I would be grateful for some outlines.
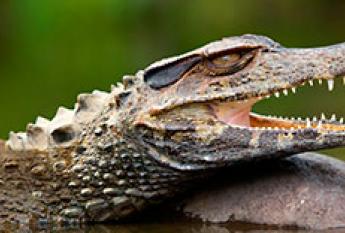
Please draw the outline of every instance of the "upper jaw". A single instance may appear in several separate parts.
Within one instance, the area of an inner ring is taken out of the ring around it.
[[[247,99],[235,100],[231,100],[220,102],[213,102],[210,105],[216,120],[224,123],[229,126],[239,128],[246,128],[249,130],[269,130],[282,131],[311,130],[315,130],[319,132],[334,132],[345,131],[344,119],[343,117],[337,118],[334,113],[328,120],[323,113],[319,117],[313,116],[303,119],[299,117],[295,118],[293,117],[289,118],[270,116],[264,116],[251,112],[253,105],[266,98],[270,98],[272,96],[279,97],[288,95],[288,93],[296,93],[297,88],[308,84],[312,86],[316,85],[315,82],[321,84],[326,80],[328,89],[330,91],[334,90],[335,80],[334,82],[335,76],[324,77],[320,76],[305,80],[293,84],[287,88],[283,87],[260,93],[257,97],[252,97]],[[341,82],[345,83],[345,77],[337,77],[337,79],[342,79]]]
[[[322,133],[328,133],[345,132],[344,117],[337,118],[335,114],[331,115],[328,120],[323,113],[319,117],[313,116],[303,119],[299,117],[295,118],[294,117],[288,118],[272,116],[265,116],[254,113],[251,110],[254,104],[260,101],[265,97],[268,98],[274,96],[278,98],[281,96],[296,92],[297,87],[305,85],[307,83],[311,86],[315,85],[314,81],[321,84],[324,79],[326,79],[328,90],[331,91],[334,89],[334,78],[329,77],[325,78],[320,77],[301,82],[298,86],[293,86],[290,88],[282,88],[273,92],[268,92],[258,97],[254,97],[247,99],[235,101],[224,101],[222,102],[218,101],[210,103],[210,109],[211,109],[216,121],[222,122],[224,125],[236,128],[244,128],[251,131],[259,130],[292,132],[294,131],[313,130]],[[341,81],[345,84],[345,78],[341,77]]]
[[[306,84],[313,86],[315,82],[321,83],[326,81],[329,91],[334,90],[334,79],[340,77],[345,85],[345,78],[343,78],[345,71],[345,43],[326,47],[311,49],[293,49],[281,48],[274,51],[262,52],[251,68],[238,75],[247,80],[241,83],[241,77],[234,76],[227,79],[234,84],[239,83],[239,85],[232,86],[224,89],[221,94],[221,99],[226,103],[218,104],[212,104],[212,108],[215,115],[218,120],[233,127],[247,128],[250,130],[300,130],[311,129],[319,131],[345,131],[344,118],[337,119],[333,116],[328,120],[323,117],[320,120],[314,117],[303,119],[286,119],[274,117],[265,117],[250,112],[252,106],[263,98],[273,96],[278,97],[292,93],[296,93],[296,89]],[[235,111],[232,107],[237,106]]]

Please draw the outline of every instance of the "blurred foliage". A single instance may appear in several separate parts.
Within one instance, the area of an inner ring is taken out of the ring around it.
[[[168,0],[130,0],[0,0],[0,102],[1,106],[0,125],[0,137],[5,138],[10,130],[24,130],[27,123],[34,121],[37,115],[52,117],[59,105],[72,107],[78,93],[90,91],[94,89],[109,90],[110,84],[117,82],[124,74],[133,73],[160,58],[181,53],[213,40],[226,36],[247,33],[255,33],[267,35],[287,46],[316,46],[345,41],[345,20],[342,16],[345,9],[345,0],[291,0],[287,1],[265,0],[192,0],[188,1]],[[273,99],[260,104],[255,108],[262,113],[309,116],[320,112],[323,108],[329,114],[333,112],[345,116],[344,90],[339,90],[340,86],[331,95],[322,87],[311,89],[303,89],[299,94],[277,101]]]

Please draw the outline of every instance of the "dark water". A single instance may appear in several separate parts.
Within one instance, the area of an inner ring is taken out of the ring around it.
[[[22,228],[15,230],[8,228],[5,230],[0,232],[23,232],[41,233],[45,232],[76,233],[200,233],[269,233],[308,233],[312,232],[329,233],[344,233],[345,229],[323,230],[319,231],[315,230],[295,229],[280,229],[276,227],[260,226],[245,224],[239,224],[223,225],[198,223],[194,222],[184,222],[171,221],[167,222],[154,222],[135,224],[99,224],[70,229],[55,229],[35,230]]]
[[[69,228],[53,227],[46,227],[43,229],[34,229],[27,226],[23,227],[5,226],[0,226],[0,233],[46,233],[50,232],[67,233],[312,233],[345,233],[345,229],[312,230],[293,227],[281,227],[237,222],[224,224],[204,223],[201,221],[193,219],[189,219],[185,216],[180,215],[173,212],[171,213],[156,211],[148,211],[148,213],[131,220],[129,222],[115,223],[79,225],[70,226]]]
[[[244,232],[251,233],[277,233],[300,232],[298,233],[315,232],[344,233],[345,231],[340,229],[336,230],[316,231],[301,230],[285,229],[270,229],[267,227],[251,226],[243,224],[240,224],[236,226],[212,225],[197,223],[186,223],[173,222],[169,223],[153,223],[133,225],[122,225],[118,226],[114,225],[98,225],[87,227],[83,229],[72,231],[67,232],[74,232],[111,233],[160,233],[158,232],[167,233],[195,233],[199,232],[204,233],[240,233]]]

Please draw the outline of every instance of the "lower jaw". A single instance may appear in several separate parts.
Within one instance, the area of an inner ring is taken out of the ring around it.
[[[302,120],[294,120],[286,118],[277,118],[262,116],[258,114],[254,113],[249,113],[250,122],[249,126],[244,126],[251,128],[272,129],[285,130],[308,129],[312,129],[332,131],[345,131],[345,126],[339,122],[329,122],[332,120],[319,120],[317,119],[311,120],[307,117],[304,121]]]
[[[261,100],[256,98],[242,102],[214,103],[210,106],[218,120],[223,122],[230,126],[235,127],[252,129],[253,130],[258,129],[271,130],[269,129],[278,130],[285,130],[308,129],[313,129],[333,131],[345,131],[345,126],[342,121],[338,122],[334,119],[327,120],[325,119],[315,119],[311,120],[308,118],[304,119],[306,120],[289,118],[277,117],[272,117],[264,116],[251,112],[252,107],[255,103]]]

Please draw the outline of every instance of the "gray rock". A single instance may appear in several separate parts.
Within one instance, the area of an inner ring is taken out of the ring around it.
[[[208,187],[198,190],[192,195],[184,200],[181,210],[187,216],[200,219],[207,222],[218,223],[243,222],[272,225],[287,226],[292,226],[315,229],[323,229],[345,227],[345,163],[339,160],[315,153],[304,153],[284,160],[259,162],[255,165],[243,165],[228,172],[221,173],[216,179],[212,178],[210,182],[202,181]]]

